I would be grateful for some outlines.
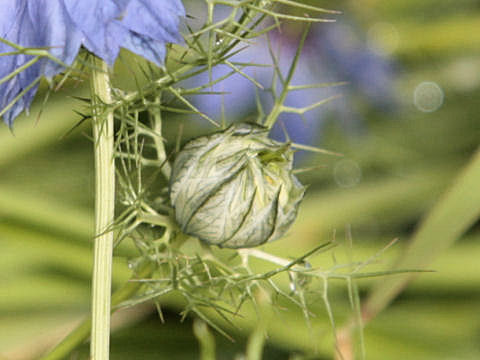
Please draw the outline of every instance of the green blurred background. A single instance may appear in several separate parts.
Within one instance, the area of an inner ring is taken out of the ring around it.
[[[343,159],[319,155],[302,157],[302,166],[323,165],[320,169],[300,175],[302,181],[310,186],[296,223],[286,238],[266,247],[270,251],[287,257],[334,238],[341,244],[334,252],[338,262],[367,259],[397,237],[399,242],[380,257],[375,268],[386,270],[406,248],[419,224],[450,188],[473,156],[480,142],[480,125],[477,117],[480,101],[480,3],[475,0],[358,0],[337,2],[321,1],[322,6],[342,10],[349,23],[354,23],[365,51],[373,52],[394,65],[388,74],[395,105],[387,110],[362,94],[362,88],[337,68],[336,81],[348,80],[352,83],[336,91],[349,93],[339,106],[328,105],[316,140],[319,146],[344,154]],[[3,124],[0,131],[0,359],[34,359],[56,342],[88,313],[90,299],[91,239],[93,224],[93,155],[88,123],[68,132],[80,119],[72,110],[82,111],[84,105],[73,96],[87,96],[88,83],[72,81],[67,88],[53,95],[37,120],[43,96],[39,94],[30,116],[17,119],[13,133]],[[424,273],[409,285],[394,302],[367,325],[364,336],[367,359],[480,359],[480,229],[477,221],[449,248],[435,254],[447,244],[430,240],[419,257],[435,256],[433,263],[424,264],[434,273]],[[198,345],[193,335],[191,318],[180,324],[181,303],[174,296],[164,300],[165,323],[161,323],[153,306],[147,304],[121,312],[115,317],[111,359],[198,359]],[[311,305],[316,314],[310,335],[300,311],[293,309],[282,311],[271,331],[264,359],[287,359],[301,353],[324,359],[333,358],[332,330],[322,303],[319,299]],[[241,319],[239,329],[232,330],[236,343],[217,335],[218,359],[231,359],[245,351],[245,342],[255,323],[254,317]],[[349,312],[345,283],[334,283],[330,298],[337,325],[341,326]],[[114,286],[118,286],[129,278],[128,260],[137,253],[126,244],[115,253]],[[174,142],[180,119],[186,125],[186,137],[197,131],[198,121],[171,117],[167,125],[168,140]],[[360,294],[365,300],[376,279],[359,281]],[[341,106],[348,106],[354,126],[345,127]],[[351,252],[343,245],[350,231],[353,243]],[[85,359],[86,347],[72,358]],[[329,254],[323,261],[331,267],[332,260]],[[129,77],[120,64],[119,71]],[[319,24],[333,28],[337,24]]]

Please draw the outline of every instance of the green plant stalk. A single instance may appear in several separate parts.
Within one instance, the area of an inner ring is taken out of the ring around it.
[[[91,319],[85,320],[47,355],[41,358],[41,360],[59,360],[64,358],[83,342],[92,334],[91,349],[93,349],[94,324],[95,312]],[[118,305],[132,297],[144,283],[136,281],[129,281],[121,288],[115,292],[111,298],[112,309],[109,307],[109,315],[115,311]],[[160,110],[156,109],[153,113],[154,121],[154,128],[158,136],[155,140],[156,147],[159,159],[166,160],[167,156],[161,135],[162,133],[162,122]],[[92,94],[96,94],[98,85],[109,86],[106,64],[99,59],[95,59],[94,68],[99,69],[103,72],[104,76],[99,79],[92,73]],[[146,261],[139,269],[132,279],[141,279],[150,277],[155,268],[154,264]],[[174,246],[181,246],[185,240],[184,235],[178,235]],[[113,125],[112,123],[111,146],[111,155],[109,164],[113,165]],[[170,172],[170,167],[167,162],[163,169],[167,177]],[[175,227],[175,223],[161,223],[162,226]],[[113,113],[110,112],[103,116],[110,116],[113,124]],[[91,350],[91,359],[104,359],[102,358],[94,357],[93,351]],[[106,98],[97,97],[97,100],[106,102]],[[100,150],[100,147],[96,145],[95,151]],[[111,257],[112,253],[111,249],[107,255]],[[155,101],[159,104],[160,100],[158,97]],[[108,357],[108,342],[107,344],[107,359]],[[102,81],[97,85],[95,81]],[[108,284],[110,290],[111,279]],[[100,233],[103,237],[106,233]],[[107,228],[111,222],[106,224]],[[113,220],[113,210],[112,212],[112,222]],[[96,242],[100,237],[98,235]],[[109,298],[108,304],[111,303]],[[104,91],[108,91],[107,87]],[[113,241],[113,234],[111,233]]]
[[[440,254],[457,240],[480,216],[480,193],[479,189],[480,179],[480,148],[470,162],[443,197],[429,213],[415,234],[403,256],[395,265],[394,269],[421,269],[427,266]],[[412,273],[391,279],[386,279],[380,282],[372,291],[363,308],[363,317],[365,321],[371,320],[393,300],[418,274]]]
[[[263,349],[265,344],[265,333],[266,331],[264,321],[260,320],[260,324],[256,327],[250,336],[247,345],[246,360],[262,360]]]
[[[295,55],[293,59],[286,78],[282,83],[282,90],[280,96],[276,99],[273,107],[268,116],[265,120],[264,126],[271,129],[284,109],[284,103],[288,94],[289,90],[290,83],[293,77],[295,71],[302,51],[309,31],[312,24],[308,23],[305,28],[301,36]]]
[[[92,322],[91,318],[87,318],[73,331],[53,349],[39,360],[59,360],[63,359],[88,338],[90,334]],[[112,295],[112,307],[111,311],[112,313],[116,311],[116,306],[135,295],[143,283],[139,281],[129,281],[119,289]],[[154,264],[148,262],[142,265],[132,280],[135,279],[142,279],[150,276],[154,269]]]
[[[113,125],[114,117],[113,111],[103,106],[112,102],[110,83],[107,64],[99,58],[92,57],[91,90],[92,98],[91,102],[92,108],[95,166],[95,224],[94,259],[92,285],[92,332],[90,354],[91,360],[107,360],[109,356],[111,291],[113,244],[113,233],[111,229],[114,219],[115,183],[114,145]]]
[[[409,245],[392,269],[394,271],[400,269],[422,269],[426,267],[438,256],[458,239],[480,216],[480,193],[477,188],[480,181],[480,148],[474,155],[470,163],[457,178],[455,182],[440,200],[428,214],[419,228],[414,235]],[[361,310],[361,320],[365,324],[371,321],[396,298],[408,284],[418,276],[418,272],[412,272],[401,276],[382,280],[373,288]],[[341,330],[345,335],[346,339],[347,352],[353,351],[352,332],[354,321],[352,317]],[[336,358],[346,359],[345,354],[339,354]]]
[[[167,156],[164,145],[162,135],[162,120],[160,106],[160,95],[155,98],[155,103],[157,106],[152,109],[153,121],[153,128],[156,134],[154,138],[155,146],[157,150],[157,156],[159,161],[163,164],[161,169],[163,174],[167,180],[170,179],[171,172],[171,168],[170,164],[167,160]]]
[[[209,330],[207,324],[203,320],[195,319],[193,326],[193,332],[199,343],[200,349],[200,360],[216,360],[215,342],[215,338]]]

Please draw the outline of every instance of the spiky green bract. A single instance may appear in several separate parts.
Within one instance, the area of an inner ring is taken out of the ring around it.
[[[285,233],[296,217],[299,204],[303,198],[305,189],[292,172],[293,152],[287,144],[268,139],[268,130],[258,125],[245,123],[231,126],[223,131],[194,139],[187,143],[177,156],[174,163],[170,189],[171,203],[175,210],[176,220],[184,233],[197,237],[207,243],[230,248],[240,248],[253,247],[277,239]]]

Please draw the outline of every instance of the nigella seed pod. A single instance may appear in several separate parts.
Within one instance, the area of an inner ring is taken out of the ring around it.
[[[257,246],[280,237],[285,233],[296,217],[298,206],[304,195],[305,188],[292,173],[293,152],[287,144],[268,139],[268,130],[256,124],[235,124],[223,131],[190,140],[177,155],[173,167],[170,188],[171,203],[175,210],[176,221],[184,233],[194,236],[207,243],[230,248],[243,248]]]

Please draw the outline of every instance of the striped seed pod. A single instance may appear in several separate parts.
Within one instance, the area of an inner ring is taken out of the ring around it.
[[[235,124],[223,131],[190,140],[178,154],[174,162],[170,188],[170,197],[177,222],[184,233],[194,236],[207,243],[229,248],[242,248],[253,247],[277,239],[285,233],[295,219],[298,207],[304,195],[305,188],[292,173],[293,152],[288,144],[275,141],[268,138],[268,130],[256,124]]]

